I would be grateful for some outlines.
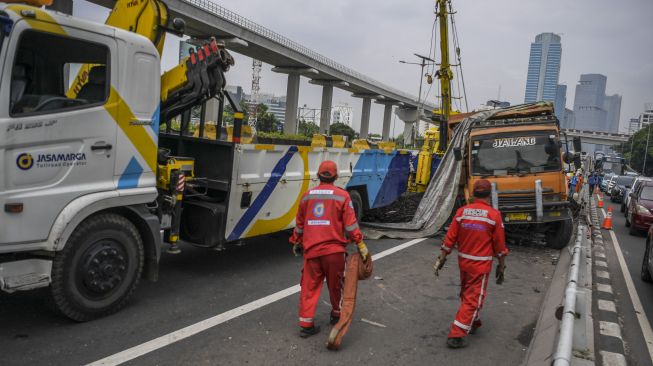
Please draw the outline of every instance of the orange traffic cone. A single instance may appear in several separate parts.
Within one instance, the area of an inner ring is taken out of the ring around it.
[[[597,197],[597,206],[598,208],[602,208],[604,207],[603,198],[601,194],[598,194]]]
[[[612,207],[608,207],[608,210],[607,215],[605,218],[603,222],[602,229],[611,230],[612,230]]]

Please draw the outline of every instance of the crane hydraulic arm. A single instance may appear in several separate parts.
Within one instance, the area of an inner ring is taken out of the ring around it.
[[[210,40],[190,51],[190,55],[181,61],[180,64],[162,74],[160,95],[161,101],[160,118],[163,123],[171,118],[184,112],[193,106],[199,105],[209,99],[220,95],[226,84],[225,74],[234,63],[234,59],[225,48],[223,43],[217,42],[213,37]],[[182,19],[176,18],[170,21],[168,8],[162,0],[118,0],[104,24],[143,35],[151,41],[162,56],[166,33],[171,33],[182,36],[184,32],[185,24]],[[84,65],[78,73],[75,81],[66,95],[70,98],[75,98],[78,92],[87,81],[89,72],[96,65]]]

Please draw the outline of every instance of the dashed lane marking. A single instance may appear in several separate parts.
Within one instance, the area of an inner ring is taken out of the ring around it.
[[[599,278],[610,279],[610,274],[606,271],[596,271],[596,274]]]
[[[596,284],[597,288],[598,291],[612,294],[613,292],[611,285],[603,284]]]
[[[607,366],[626,366],[627,364],[625,357],[622,354],[604,351],[600,351],[600,353],[602,361],[602,365]]]
[[[197,334],[221,324],[256,310],[297,293],[301,290],[298,284],[285,289],[254,301],[183,328],[107,357],[87,365],[118,365],[129,361]],[[417,244],[427,239],[425,238],[420,238],[412,240],[389,249],[377,254],[373,255],[373,259],[377,260]]]
[[[621,330],[619,324],[613,322],[601,321],[599,323],[599,329],[601,334],[606,336],[610,336],[622,339],[621,334]]]
[[[650,358],[653,362],[653,330],[645,313],[641,302],[636,290],[631,276],[627,266],[618,240],[613,230],[609,230],[610,235],[615,249],[620,267],[624,277],[630,298],[637,318],[644,337],[644,340],[647,346]],[[601,209],[603,216],[607,217],[605,210]]]
[[[616,313],[616,306],[614,302],[613,301],[605,300],[600,300],[599,298],[598,302],[598,306],[599,310],[607,311]]]
[[[596,262],[595,260],[595,266],[598,267],[608,268],[608,266],[607,262],[603,261],[601,261],[597,260]]]

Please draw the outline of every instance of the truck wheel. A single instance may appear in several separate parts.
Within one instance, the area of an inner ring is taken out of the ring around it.
[[[357,190],[350,190],[349,193],[356,215],[357,221],[360,221],[362,217],[363,211],[363,202],[362,198]]]
[[[623,213],[627,210],[625,210],[625,205],[623,202],[620,206],[620,212]]]
[[[630,227],[629,228],[629,235],[635,236],[639,236],[640,234],[640,230],[636,229],[636,227],[631,223]]]
[[[650,254],[650,238],[646,243],[645,252],[643,257],[643,261],[641,271],[641,279],[645,282],[653,282],[653,277],[652,277],[648,267],[648,263]]]
[[[143,267],[144,255],[142,240],[135,226],[124,217],[109,213],[90,217],[80,224],[74,231],[63,250],[56,254],[53,260],[51,294],[56,308],[64,315],[76,321],[83,322],[111,314],[125,306],[138,284]]]
[[[568,245],[573,233],[573,222],[570,218],[566,220],[562,221],[555,224],[546,232],[546,242],[548,247],[555,249],[562,249]]]

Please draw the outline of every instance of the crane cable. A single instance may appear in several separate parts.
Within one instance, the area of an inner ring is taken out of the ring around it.
[[[449,0],[449,4],[450,12],[452,27],[452,32],[454,45],[460,73],[460,79],[462,83],[462,88],[465,104],[465,108],[467,113],[469,111],[464,78],[461,58],[460,53],[460,48],[459,39],[455,22],[453,8],[450,0]],[[460,85],[458,91],[460,94]]]

